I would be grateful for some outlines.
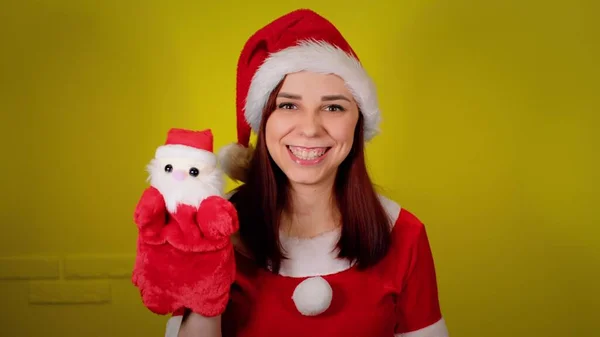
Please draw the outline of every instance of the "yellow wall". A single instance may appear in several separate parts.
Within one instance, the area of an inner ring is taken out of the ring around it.
[[[0,263],[1,335],[40,336],[161,336],[166,318],[152,315],[140,303],[138,293],[129,280],[136,234],[131,215],[145,183],[144,167],[170,127],[214,128],[216,148],[234,139],[235,61],[246,38],[263,23],[298,6],[311,6],[335,22],[355,47],[379,87],[384,116],[383,134],[367,147],[373,177],[389,194],[427,223],[438,268],[441,303],[453,337],[544,336],[596,336],[600,298],[597,285],[600,256],[598,202],[598,98],[598,5],[581,1],[401,1],[394,5],[382,2],[312,1],[273,1],[258,7],[255,2],[179,1],[110,1],[17,1],[0,9],[0,86],[1,208]]]

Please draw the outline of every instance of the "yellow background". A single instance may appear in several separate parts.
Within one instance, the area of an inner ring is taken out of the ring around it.
[[[597,320],[600,307],[598,284],[600,261],[598,154],[599,6],[591,1],[401,1],[396,3],[333,1],[269,1],[259,5],[253,1],[108,1],[13,1],[0,7],[0,106],[1,204],[2,226],[0,238],[0,336],[162,336],[166,318],[152,315],[140,303],[138,294],[127,276],[134,255],[136,233],[131,212],[146,184],[144,167],[170,127],[213,128],[216,149],[235,139],[234,117],[235,71],[238,54],[248,36],[271,19],[298,7],[310,7],[329,17],[348,38],[378,85],[384,121],[381,135],[368,145],[369,166],[378,185],[402,205],[417,214],[427,224],[437,266],[442,308],[452,337],[556,336],[600,336]]]

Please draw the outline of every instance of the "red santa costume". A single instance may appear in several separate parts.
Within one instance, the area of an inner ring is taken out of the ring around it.
[[[336,245],[341,233],[339,229],[324,233],[312,239],[300,239],[282,236],[281,240],[287,259],[281,261],[281,267],[278,273],[263,269],[254,264],[251,256],[234,236],[237,272],[230,294],[230,300],[222,320],[223,337],[307,337],[394,337],[448,337],[448,332],[440,309],[434,263],[425,228],[419,219],[393,201],[381,196],[380,200],[391,220],[391,247],[386,257],[373,267],[361,271],[348,260],[337,257]],[[307,71],[336,74],[344,79],[364,115],[365,140],[369,140],[377,133],[380,114],[374,84],[362,67],[357,56],[338,30],[329,21],[310,10],[297,10],[278,18],[254,34],[245,45],[238,62],[237,115],[238,143],[223,149],[221,155],[223,170],[232,172],[237,164],[249,158],[249,139],[251,131],[257,131],[260,124],[262,110],[273,88],[289,73]],[[167,322],[166,337],[176,337],[181,323],[183,311],[178,311]]]

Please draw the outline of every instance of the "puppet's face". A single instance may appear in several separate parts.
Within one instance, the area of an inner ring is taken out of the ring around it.
[[[178,203],[197,206],[208,196],[217,195],[222,196],[224,183],[222,172],[216,167],[201,161],[187,158],[161,158],[152,160],[148,167],[150,184],[161,192],[167,204],[168,210],[173,211]]]

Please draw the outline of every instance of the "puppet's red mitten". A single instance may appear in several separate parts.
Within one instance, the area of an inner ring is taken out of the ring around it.
[[[204,237],[210,240],[221,240],[224,238],[228,238],[239,229],[239,223],[236,210],[231,202],[221,197],[215,196],[210,196],[201,203],[197,213],[197,223]]]
[[[148,243],[157,244],[163,243],[164,241],[162,234],[167,218],[167,212],[164,199],[161,193],[154,186],[150,186],[145,189],[135,209],[134,216],[134,221],[138,228],[140,238]]]

